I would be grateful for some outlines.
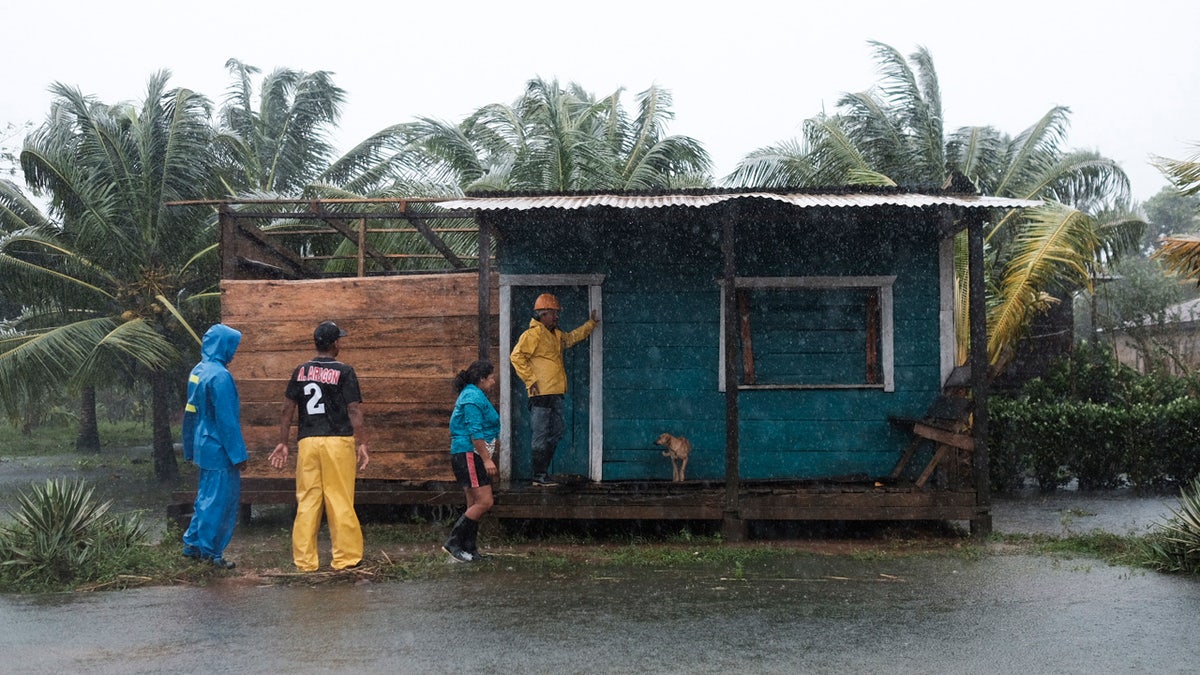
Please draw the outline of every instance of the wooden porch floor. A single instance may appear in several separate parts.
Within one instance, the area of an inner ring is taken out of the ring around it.
[[[488,515],[499,518],[711,520],[769,520],[824,521],[974,520],[990,518],[988,509],[977,505],[975,492],[944,490],[929,485],[922,489],[905,480],[880,486],[872,481],[741,481],[736,511],[727,514],[725,506],[726,492],[724,483],[716,481],[616,481],[597,483],[580,479],[565,481],[557,487],[536,487],[526,482],[499,483],[495,487],[495,503]],[[451,482],[414,482],[359,479],[356,488],[356,504],[427,506],[462,506],[463,491]],[[245,478],[242,484],[242,505],[295,503],[293,479]],[[168,509],[175,518],[190,513],[194,492],[176,492],[176,503]]]

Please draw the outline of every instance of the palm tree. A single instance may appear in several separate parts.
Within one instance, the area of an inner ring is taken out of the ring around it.
[[[234,78],[218,115],[219,127],[215,142],[223,160],[226,192],[230,197],[251,195],[289,197],[310,196],[326,187],[357,195],[370,195],[390,185],[395,176],[394,161],[406,137],[399,126],[388,127],[366,139],[341,157],[336,157],[328,133],[337,126],[345,99],[345,91],[334,84],[331,73],[324,71],[309,72],[280,68],[262,77],[255,95],[255,77],[262,72],[257,68],[231,58],[225,65]]]
[[[672,117],[670,92],[653,85],[637,96],[637,114],[631,117],[621,105],[621,89],[599,100],[574,82],[563,88],[558,82],[536,78],[527,82],[526,91],[512,105],[496,104],[484,106],[457,125],[428,118],[404,126],[412,151],[403,158],[415,182],[439,186],[446,196],[471,191],[571,191],[604,189],[629,190],[708,186],[711,160],[701,144],[690,137],[667,135],[666,128]]]
[[[27,138],[20,158],[28,186],[50,199],[50,212],[57,222],[31,223],[6,235],[0,245],[0,284],[31,309],[22,331],[0,341],[0,377],[9,382],[95,383],[123,372],[150,380],[153,402],[153,453],[157,478],[173,482],[178,476],[169,423],[178,401],[184,350],[192,351],[200,342],[184,313],[188,294],[208,288],[216,277],[213,260],[194,257],[213,240],[210,211],[202,206],[167,207],[168,202],[203,199],[216,193],[208,99],[186,89],[167,89],[169,74],[163,70],[151,77],[144,102],[138,107],[128,104],[106,105],[60,83],[52,87],[55,98],[46,122]]]
[[[232,58],[225,64],[233,79],[218,115],[218,127],[215,145],[221,158],[224,192],[228,197],[266,199],[353,199],[396,196],[417,197],[422,186],[405,183],[399,159],[409,137],[402,125],[389,126],[367,138],[338,158],[328,136],[339,120],[346,92],[335,84],[328,71],[306,72],[282,67],[260,77],[261,70]],[[338,235],[323,236],[305,235],[302,245],[309,253],[349,255],[356,244]],[[369,244],[387,253],[404,252],[420,242],[394,234],[372,236]],[[263,226],[271,231],[309,230],[309,224],[283,218]],[[326,264],[329,271],[342,271],[348,261],[333,259]],[[255,209],[271,211],[273,205],[265,204]]]
[[[990,195],[1045,200],[1040,209],[1007,212],[989,225],[985,238],[989,269],[988,350],[994,367],[1001,368],[1034,315],[1053,301],[1050,292],[1090,285],[1096,265],[1134,247],[1143,223],[1128,213],[1129,180],[1116,163],[1095,153],[1064,150],[1069,110],[1058,106],[1014,138],[989,127],[963,127],[947,135],[943,125],[942,98],[931,54],[921,47],[907,59],[891,46],[872,42],[884,78],[876,89],[843,95],[835,115],[821,114],[805,122],[803,140],[786,142],[751,152],[725,180],[730,184],[780,187],[854,185],[891,186],[922,189],[947,185],[957,175],[965,176],[974,190]],[[965,283],[957,311],[965,319]]]

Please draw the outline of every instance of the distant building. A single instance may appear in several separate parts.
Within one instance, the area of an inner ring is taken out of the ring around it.
[[[1130,326],[1113,334],[1113,344],[1118,361],[1143,373],[1159,368],[1173,375],[1182,375],[1196,370],[1200,363],[1200,297],[1166,308],[1164,321],[1157,325],[1147,322],[1141,325]]]

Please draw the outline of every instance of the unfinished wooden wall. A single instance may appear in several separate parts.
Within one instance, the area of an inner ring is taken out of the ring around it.
[[[345,278],[297,281],[222,281],[222,321],[243,333],[243,339],[230,367],[239,388],[243,432],[251,454],[245,477],[290,477],[294,475],[294,450],[288,469],[274,470],[266,459],[278,440],[278,419],[286,383],[294,368],[314,355],[312,332],[321,320],[334,320],[349,333],[341,342],[340,360],[355,367],[360,383],[372,459],[360,478],[404,480],[453,480],[448,461],[449,437],[448,422],[455,398],[451,384],[454,374],[478,358],[478,275],[472,273],[392,277]],[[497,336],[497,284],[491,284],[491,336]],[[495,345],[490,348],[492,363],[499,363]],[[294,420],[290,442],[295,443]]]

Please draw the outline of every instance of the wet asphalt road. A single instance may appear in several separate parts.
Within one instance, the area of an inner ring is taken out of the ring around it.
[[[1200,582],[1105,565],[1087,560],[1064,561],[1021,555],[987,555],[975,560],[937,556],[878,561],[802,554],[781,565],[730,570],[615,569],[566,572],[551,578],[533,578],[499,560],[489,572],[466,568],[444,580],[314,587],[232,586],[152,588],[73,596],[0,598],[0,650],[7,672],[194,673],[215,671],[253,673],[505,673],[1193,673],[1200,653],[1196,626]]]
[[[748,563],[742,570],[713,567],[565,569],[545,578],[502,556],[482,567],[456,567],[447,578],[392,583],[303,587],[233,583],[38,597],[0,596],[0,673],[281,673],[729,673],[1194,673],[1200,658],[1200,580],[1116,567],[1086,558],[1066,560],[999,552],[968,560],[951,554],[883,559],[805,554],[771,565]],[[1124,491],[1090,495],[1067,491],[1043,497],[1035,492],[995,500],[993,511],[997,532],[1067,534],[1099,530],[1137,534],[1168,516],[1177,497],[1140,497]]]

